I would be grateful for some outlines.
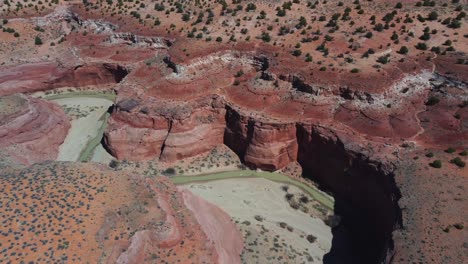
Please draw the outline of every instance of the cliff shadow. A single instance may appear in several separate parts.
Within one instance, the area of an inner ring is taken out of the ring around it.
[[[332,193],[335,198],[335,213],[341,217],[341,223],[332,229],[333,237],[331,250],[324,258],[324,263],[348,263],[373,264],[385,262],[393,248],[392,231],[402,223],[397,203],[399,193],[395,186],[393,175],[378,162],[372,161],[366,155],[347,149],[337,136],[327,131],[317,130],[313,126],[305,127],[298,124],[297,135],[299,145],[298,160],[303,169],[303,176],[311,179],[320,184],[321,188]]]

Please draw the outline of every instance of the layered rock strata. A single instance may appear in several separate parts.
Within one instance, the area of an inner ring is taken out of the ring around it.
[[[25,164],[30,164],[46,160],[55,160],[58,154],[58,149],[60,145],[64,140],[70,127],[70,123],[68,118],[61,107],[54,103],[24,95],[9,95],[11,96],[0,97],[0,148],[7,152],[13,160]]]

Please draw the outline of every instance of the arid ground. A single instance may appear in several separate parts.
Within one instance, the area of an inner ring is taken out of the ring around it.
[[[289,263],[464,263],[468,258],[466,191],[468,187],[468,49],[467,2],[463,0],[360,0],[352,1],[326,0],[174,0],[70,0],[7,0],[0,2],[0,254],[0,262],[11,263]]]

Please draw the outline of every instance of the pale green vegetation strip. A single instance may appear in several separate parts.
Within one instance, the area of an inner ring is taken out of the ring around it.
[[[169,178],[177,185],[182,185],[191,183],[196,182],[205,182],[209,181],[222,180],[232,178],[255,177],[259,177],[267,179],[273,181],[293,185],[299,188],[307,193],[314,199],[332,211],[334,207],[334,202],[332,198],[328,195],[315,188],[293,179],[287,176],[277,173],[268,172],[260,171],[254,171],[244,170],[242,171],[231,171],[208,174],[203,175],[189,176],[174,176]]]
[[[109,118],[110,114],[106,112],[103,115],[99,120],[102,121],[101,127],[99,129],[95,137],[89,141],[88,142],[85,147],[81,152],[78,159],[79,162],[89,161],[92,157],[96,148],[101,142],[102,136],[103,138],[104,131],[107,126],[107,119]]]
[[[79,97],[85,97],[100,98],[107,99],[113,102],[115,101],[117,95],[115,93],[111,92],[90,91],[76,91],[72,92],[67,92],[58,94],[48,95],[43,96],[44,99],[51,100],[61,99]]]

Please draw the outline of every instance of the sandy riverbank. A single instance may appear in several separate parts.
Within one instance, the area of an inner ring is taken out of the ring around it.
[[[319,219],[292,208],[285,199],[285,193],[281,188],[282,184],[262,178],[246,178],[234,179],[219,180],[210,182],[188,184],[183,186],[195,194],[218,206],[228,213],[237,223],[245,237],[245,248],[243,256],[243,261],[255,260],[259,261],[263,258],[269,257],[271,259],[263,259],[264,263],[273,263],[277,257],[291,261],[321,263],[323,256],[330,250],[332,237],[331,228]],[[300,189],[294,186],[290,186],[289,193],[303,193]],[[316,241],[312,243],[307,240],[308,235],[316,236]],[[287,228],[279,224],[283,222],[287,224]],[[271,252],[265,255],[261,252]]]
[[[108,109],[113,103],[112,101],[102,98],[75,96],[77,97],[69,97],[54,99],[53,101],[62,106],[71,120],[71,128],[63,144],[60,146],[57,160],[64,161],[76,161],[80,160],[82,154],[87,148],[89,143],[98,136],[105,120],[105,115]]]

